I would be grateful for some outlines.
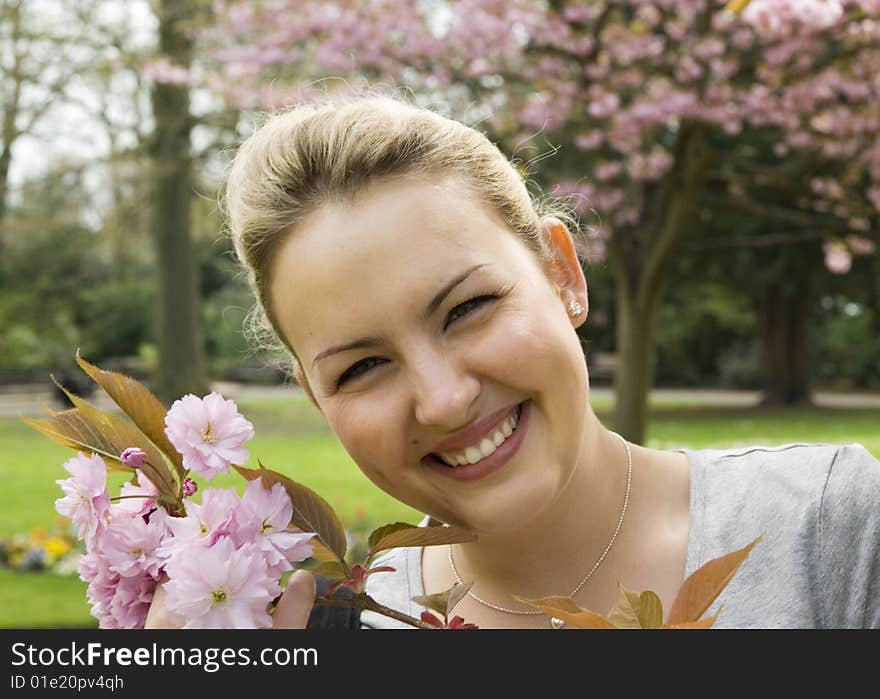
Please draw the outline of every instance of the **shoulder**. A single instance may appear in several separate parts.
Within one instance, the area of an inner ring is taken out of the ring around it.
[[[798,512],[805,508],[818,509],[835,463],[852,459],[851,450],[859,445],[848,446],[814,443],[793,443],[779,446],[752,446],[721,450],[686,451],[692,467],[691,482],[692,507],[703,508],[696,513],[711,519],[724,518],[728,515],[741,519],[747,516],[759,516],[763,512],[779,515],[784,511]]]
[[[698,494],[734,499],[747,497],[751,503],[780,503],[783,497],[790,507],[798,503],[817,506],[820,516],[831,509],[842,509],[854,515],[868,505],[874,510],[880,484],[880,462],[860,443],[844,444],[794,443],[775,447],[755,446],[724,450],[706,450],[688,453],[693,466],[692,477]]]
[[[754,445],[727,449],[685,450],[691,464],[691,482],[689,566],[692,570],[720,554],[739,549],[762,535],[763,541],[750,559],[750,567],[755,567],[768,549],[778,552],[801,548],[806,540],[816,538],[822,495],[839,446],[827,444],[793,443],[777,446]],[[774,568],[768,559],[768,569]]]
[[[764,537],[730,587],[742,612],[756,615],[748,621],[754,624],[863,627],[877,625],[880,612],[880,507],[880,462],[861,444],[846,445],[797,443],[774,447],[755,446],[724,450],[686,451],[692,465],[691,504],[691,532],[688,566],[691,571],[709,559],[744,546],[759,535]]]
[[[860,444],[842,446],[830,470],[822,498],[819,521],[818,554],[822,563],[823,583],[829,591],[831,600],[827,609],[828,626],[840,627],[880,628],[880,497],[880,462]]]
[[[830,467],[822,499],[822,512],[831,514],[833,510],[841,510],[853,516],[864,516],[866,507],[873,513],[877,511],[878,495],[880,495],[880,462],[861,444],[855,443],[838,447]]]

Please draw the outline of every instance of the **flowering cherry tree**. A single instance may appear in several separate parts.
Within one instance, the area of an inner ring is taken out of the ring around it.
[[[589,254],[594,260],[607,258],[615,273],[618,353],[616,428],[633,441],[643,440],[656,313],[668,266],[686,229],[709,207],[733,207],[781,222],[807,218],[821,229],[829,269],[845,272],[852,255],[874,252],[880,207],[880,4],[877,0],[609,0],[590,2],[555,0],[366,1],[228,0],[216,4],[216,24],[200,32],[210,58],[187,77],[171,65],[163,68],[175,79],[208,85],[242,108],[276,107],[327,87],[314,79],[329,75],[406,84],[418,98],[478,124],[536,179],[569,199],[588,225]],[[747,146],[751,138],[770,136],[775,167],[800,195],[781,204],[763,201],[756,163]]]

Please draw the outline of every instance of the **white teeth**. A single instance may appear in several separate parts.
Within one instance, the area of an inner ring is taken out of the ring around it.
[[[454,466],[473,464],[489,456],[513,433],[518,421],[518,410],[503,422],[490,437],[484,438],[479,445],[469,447],[461,452],[440,452],[439,456],[449,465]]]
[[[470,464],[476,463],[478,461],[483,457],[481,452],[478,447],[470,447],[465,450],[465,455],[467,459]]]

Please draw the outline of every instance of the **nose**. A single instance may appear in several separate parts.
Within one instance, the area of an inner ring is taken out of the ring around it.
[[[452,430],[457,429],[467,424],[472,419],[473,405],[481,392],[481,384],[478,378],[465,370],[454,358],[439,352],[433,352],[410,365],[410,374],[413,391],[415,418],[422,425]]]

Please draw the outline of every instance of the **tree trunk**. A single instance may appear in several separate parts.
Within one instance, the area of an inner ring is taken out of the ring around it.
[[[0,151],[0,255],[2,255],[6,241],[5,228],[6,216],[8,204],[8,179],[11,162],[11,148],[4,143],[4,147]]]
[[[757,307],[762,344],[763,363],[765,378],[765,389],[761,405],[778,406],[806,405],[811,403],[809,368],[806,337],[811,295],[808,288],[802,288],[800,293],[787,293],[781,289],[772,288],[765,291],[758,303]]]
[[[187,393],[203,394],[207,392],[200,324],[199,288],[190,228],[190,210],[193,187],[190,137],[192,122],[190,113],[189,92],[186,86],[157,83],[152,90],[152,103],[155,121],[155,130],[152,148],[154,175],[153,214],[153,235],[157,259],[159,287],[158,340],[159,366],[154,389],[162,399],[169,401]],[[192,41],[186,32],[191,13],[190,3],[162,0],[158,7],[160,53],[172,63],[189,67],[192,54]]]
[[[616,342],[619,359],[614,388],[616,401],[614,422],[615,430],[633,443],[643,443],[646,434],[647,422],[648,396],[653,383],[653,368],[654,331],[657,312],[657,296],[647,299],[647,306],[636,301],[629,289],[629,280],[618,274],[616,281]]]
[[[615,376],[615,430],[631,442],[641,444],[646,437],[648,397],[653,381],[654,332],[660,300],[670,259],[697,212],[704,185],[704,174],[709,161],[705,132],[699,124],[684,124],[681,129],[674,151],[675,165],[655,188],[642,212],[642,222],[637,230],[626,232],[617,230],[608,243],[615,275],[616,350],[620,358],[619,368]]]

